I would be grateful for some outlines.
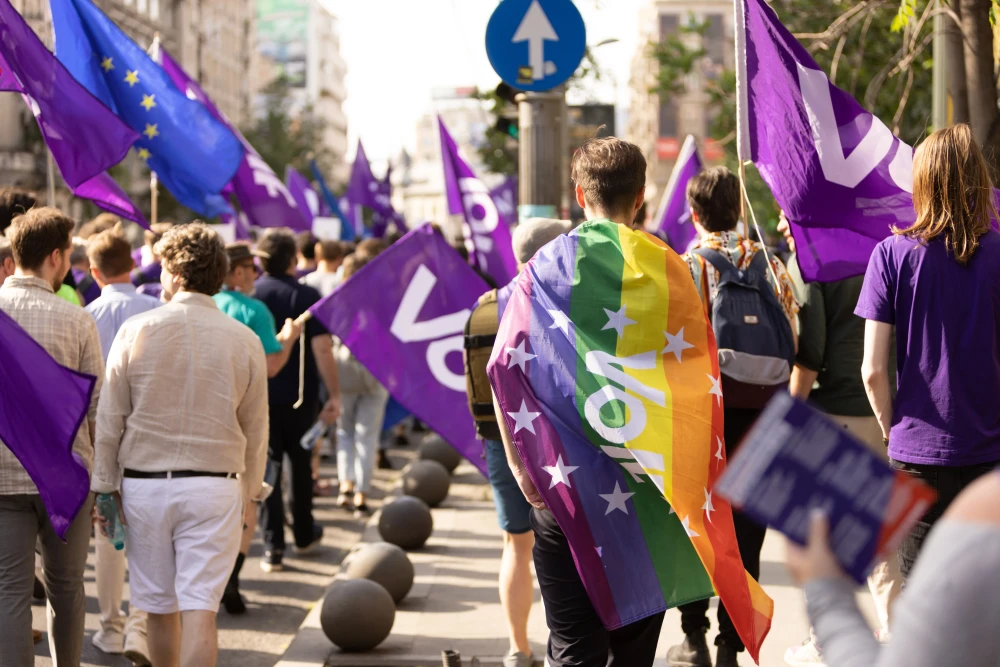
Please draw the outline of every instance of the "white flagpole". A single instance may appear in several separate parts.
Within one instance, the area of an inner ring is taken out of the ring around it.
[[[152,225],[158,223],[158,178],[155,172],[150,169],[150,184],[151,212],[150,221]],[[162,64],[160,34],[156,32],[148,53],[153,60],[158,64]]]
[[[50,150],[46,146],[47,170],[47,205],[50,207],[56,207],[55,194],[55,172],[54,161]]]

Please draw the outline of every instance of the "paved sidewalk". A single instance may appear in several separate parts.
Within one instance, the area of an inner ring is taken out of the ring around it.
[[[423,550],[409,553],[417,573],[414,588],[398,608],[392,634],[381,646],[366,654],[344,654],[332,646],[319,629],[319,605],[313,610],[279,667],[428,667],[441,664],[441,650],[450,648],[460,652],[466,666],[476,656],[484,667],[497,665],[507,649],[506,626],[496,587],[502,541],[487,483],[469,464],[463,464],[455,476],[448,499],[434,513],[435,531]],[[761,664],[767,667],[784,666],[783,655],[788,647],[799,644],[808,632],[801,592],[791,581],[784,565],[784,539],[778,534],[769,534],[763,551],[762,583],[777,605],[773,625],[762,651]],[[671,609],[666,616],[659,644],[657,667],[664,667],[666,650],[681,639],[679,612]],[[542,606],[538,603],[532,610],[529,632],[537,656],[543,656],[547,633]],[[366,530],[362,541],[380,541],[373,522]],[[869,618],[875,617],[868,594],[858,596]],[[740,664],[749,666],[753,663],[744,653]],[[709,618],[716,626],[714,604]]]

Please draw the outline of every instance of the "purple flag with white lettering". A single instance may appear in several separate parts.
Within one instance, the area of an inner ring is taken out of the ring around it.
[[[45,141],[66,183],[71,187],[77,187],[102,173],[122,160],[140,135],[128,126],[78,82],[43,44],[8,0],[0,0],[0,90],[21,93],[32,110]]]
[[[298,207],[311,225],[314,219],[321,215],[321,200],[307,179],[292,166],[286,165],[285,182],[287,188],[295,200]]]
[[[661,214],[658,219],[656,231],[662,233],[673,250],[680,254],[686,253],[689,244],[697,237],[697,232],[692,221],[686,193],[689,181],[704,169],[697,147],[696,140],[692,135],[688,135],[685,140],[674,166],[660,205]]]
[[[90,489],[90,475],[86,466],[72,450],[75,437],[87,417],[96,378],[63,367],[7,314],[0,310],[0,440],[16,457],[37,487],[56,534],[62,539],[88,496]]]
[[[464,327],[478,298],[489,289],[487,285],[428,224],[410,232],[310,309],[313,315],[344,343],[358,359],[400,404],[433,429],[482,472],[486,474],[481,442],[477,440],[474,424],[468,409],[463,365]]]
[[[890,234],[890,226],[907,227],[916,219],[912,204],[912,150],[847,93],[834,86],[813,59],[778,20],[773,10],[762,0],[735,0],[738,96],[738,148],[741,159],[752,159],[791,223],[803,276],[808,280],[830,281],[864,273],[875,244]]]
[[[508,176],[502,183],[489,192],[496,206],[502,222],[510,226],[518,222],[518,201],[519,203],[518,176]]]
[[[485,273],[489,275],[499,284],[507,284],[517,273],[517,265],[513,253],[510,229],[503,221],[487,187],[477,177],[465,161],[460,157],[457,146],[440,117],[439,124],[442,146],[442,158],[445,175],[445,186],[450,214],[461,214],[465,217],[464,233],[470,249],[470,259]]]
[[[381,184],[374,176],[363,146],[359,138],[355,160],[353,164],[351,177],[345,195],[340,200],[348,202],[346,214],[359,236],[366,237],[374,236],[376,230],[365,228],[361,210],[362,206],[373,211],[382,211],[379,195]]]
[[[160,47],[158,59],[162,67],[177,88],[206,107],[215,118],[226,125],[240,139],[246,150],[242,161],[230,184],[242,211],[251,225],[259,227],[286,227],[295,231],[310,231],[311,223],[283,182],[236,128],[215,105],[195,80],[187,74],[165,49]]]

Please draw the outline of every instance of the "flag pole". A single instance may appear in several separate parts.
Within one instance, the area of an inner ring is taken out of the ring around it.
[[[47,205],[50,207],[55,207],[55,173],[54,162],[51,151],[46,146],[47,170]]]
[[[151,208],[150,223],[155,225],[158,221],[158,178],[156,173],[151,168],[150,173],[150,186]],[[148,53],[153,60],[158,64],[162,64],[161,49],[161,39],[158,30],[154,35],[154,39],[149,49]]]

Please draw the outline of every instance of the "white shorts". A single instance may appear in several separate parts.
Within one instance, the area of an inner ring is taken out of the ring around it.
[[[131,603],[144,612],[157,614],[199,610],[216,612],[239,551],[243,522],[242,490],[239,480],[213,477],[193,477],[176,479],[146,479],[124,478],[122,482],[122,504],[127,524],[126,537],[130,575]]]

